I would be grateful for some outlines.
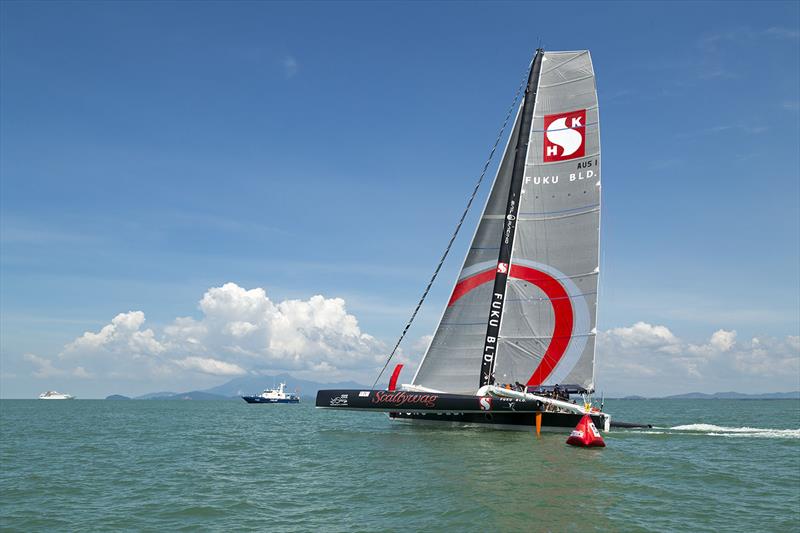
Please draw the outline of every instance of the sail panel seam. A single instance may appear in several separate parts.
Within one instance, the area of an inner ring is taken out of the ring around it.
[[[546,216],[542,217],[518,217],[517,222],[532,222],[543,221],[556,220],[584,215],[599,212],[599,207],[591,210],[580,212],[563,214],[563,215]]]
[[[550,84],[546,85],[542,85],[541,88],[550,88],[581,81],[592,78],[594,76],[591,74],[581,77]]]
[[[596,333],[592,332],[588,332],[586,333],[576,333],[571,335],[555,336],[551,335],[531,336],[519,336],[513,335],[501,336],[499,340],[513,343],[510,339],[548,339],[561,338],[584,337],[589,337],[596,336]]]
[[[575,211],[583,209],[587,209],[599,207],[599,203],[591,204],[578,207],[552,211],[531,212],[519,213],[520,216],[525,215],[543,215],[564,213],[570,211]]]

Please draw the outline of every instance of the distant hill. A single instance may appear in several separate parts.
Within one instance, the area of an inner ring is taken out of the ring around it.
[[[330,383],[323,383],[295,378],[287,373],[275,375],[266,375],[259,376],[249,375],[235,378],[221,385],[207,389],[180,393],[170,392],[156,392],[139,396],[134,399],[163,399],[176,400],[180,399],[201,400],[212,400],[237,399],[243,395],[258,394],[265,389],[276,388],[281,381],[287,384],[287,392],[299,391],[300,395],[307,398],[314,398],[319,389],[368,389],[369,387],[353,381],[346,381]],[[616,399],[627,400],[668,399],[691,399],[695,400],[732,399],[748,399],[752,400],[769,399],[800,399],[800,391],[773,393],[747,394],[730,391],[710,394],[698,392],[694,392],[663,397],[646,397],[638,395],[631,395]],[[124,396],[114,395],[106,399],[125,399]],[[376,386],[383,389],[388,385],[384,383]]]
[[[134,399],[148,399],[161,398],[175,395],[177,393],[171,392],[154,392],[135,397]]]
[[[750,394],[740,393],[731,391],[729,392],[721,392],[711,394],[696,392],[668,396],[664,399],[800,399],[800,391],[773,393]]]
[[[297,389],[302,397],[315,397],[318,390],[323,389],[362,389],[369,388],[361,384],[351,381],[331,383],[322,383],[294,378],[287,373],[272,376],[244,376],[233,379],[224,384],[202,391],[208,393],[228,397],[233,396],[237,397],[249,394],[258,394],[265,389],[275,387],[282,382],[287,383],[286,392],[293,392]]]
[[[106,400],[131,400],[131,398],[123,395],[114,394],[112,395],[108,396],[104,399]]]
[[[177,393],[150,393],[136,398],[138,399],[165,400],[228,400],[235,399],[232,397],[209,393],[205,391],[187,391],[189,392]]]
[[[280,383],[284,381],[287,385],[287,392],[298,390],[301,396],[312,399],[320,389],[364,389],[368,387],[352,381],[348,381],[332,383],[322,383],[294,378],[287,373],[271,376],[246,376],[235,378],[219,386],[203,390],[178,393],[172,392],[155,392],[138,396],[134,399],[183,400],[223,400],[238,399],[243,395],[258,394],[265,389],[276,387]],[[120,395],[112,395],[106,399],[129,399]]]

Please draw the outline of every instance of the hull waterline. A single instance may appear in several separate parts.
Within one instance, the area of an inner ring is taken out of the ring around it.
[[[434,425],[438,426],[449,425],[454,427],[479,428],[499,430],[528,431],[535,430],[537,413],[390,413],[390,418],[395,421],[410,422],[416,424]],[[541,412],[542,419],[541,426],[541,432],[558,432],[563,433],[573,429],[583,416],[571,413],[561,413]],[[604,428],[606,416],[595,415],[591,417],[597,428]]]

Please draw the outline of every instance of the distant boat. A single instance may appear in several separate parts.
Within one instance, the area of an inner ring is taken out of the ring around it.
[[[293,393],[286,393],[285,390],[286,383],[280,383],[279,388],[277,389],[265,389],[260,395],[254,396],[241,396],[248,403],[299,403],[300,399],[298,395]]]
[[[393,419],[525,429],[540,425],[546,428],[572,428],[588,413],[597,427],[608,431],[611,417],[593,405],[596,323],[599,266],[600,194],[600,153],[597,98],[592,62],[588,51],[549,52],[539,49],[532,62],[526,90],[509,141],[463,266],[435,333],[410,384],[396,385],[402,364],[396,367],[387,390],[319,390],[316,407],[388,412]],[[570,400],[571,394],[583,397],[580,404]]]
[[[68,394],[60,393],[56,391],[47,391],[41,394],[37,397],[42,400],[70,400],[74,399],[74,396]]]

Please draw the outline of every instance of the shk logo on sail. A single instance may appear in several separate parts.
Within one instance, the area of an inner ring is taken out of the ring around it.
[[[544,125],[545,133],[543,162],[553,162],[573,159],[585,156],[585,135],[586,109],[564,113],[544,116]]]

